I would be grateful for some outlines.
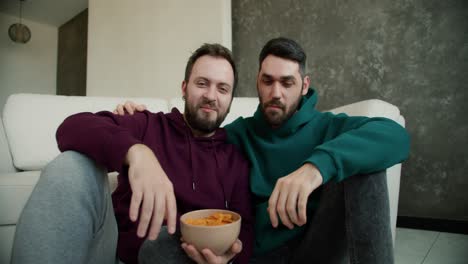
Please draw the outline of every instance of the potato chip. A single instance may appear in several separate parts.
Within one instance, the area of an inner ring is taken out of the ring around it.
[[[234,222],[233,215],[228,213],[215,213],[211,215],[210,216],[198,219],[192,219],[190,218],[185,220],[186,225],[187,224],[205,226],[215,226],[227,224]]]

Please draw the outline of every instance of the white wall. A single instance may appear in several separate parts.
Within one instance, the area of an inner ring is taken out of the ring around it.
[[[89,0],[89,7],[87,82],[87,96],[118,96],[161,97],[168,98],[181,96],[180,87],[184,73],[186,61],[193,51],[205,42],[215,42],[220,43],[231,49],[231,0],[205,0],[201,1],[183,0],[142,0],[138,1],[118,0]]]
[[[25,44],[20,44],[12,42],[8,35],[8,29],[12,23],[18,23],[18,18],[0,12],[0,114],[3,110],[3,107],[9,95],[15,93],[31,93],[52,94],[56,94],[57,51],[58,33],[58,28],[51,26],[30,21],[23,19],[23,24],[27,25],[31,31],[31,40]]]

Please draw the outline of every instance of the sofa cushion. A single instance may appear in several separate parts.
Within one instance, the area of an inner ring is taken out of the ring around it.
[[[0,206],[1,210],[0,217],[0,226],[5,225],[16,224],[21,212],[30,196],[30,195],[40,176],[40,171],[27,171],[29,172],[4,173],[0,174]]]
[[[0,263],[10,263],[11,254],[16,226],[14,225],[9,225],[7,226],[0,226]]]
[[[99,97],[64,96],[48,95],[26,94],[14,94],[9,97],[5,105],[3,112],[3,118],[6,134],[9,144],[15,167],[22,170],[40,170],[55,157],[59,154],[55,136],[55,132],[58,127],[67,116],[80,112],[96,112],[104,110],[112,111],[117,104],[130,100],[146,104],[149,110],[156,112],[162,111],[167,112],[168,108],[167,100],[151,98],[121,98]]]

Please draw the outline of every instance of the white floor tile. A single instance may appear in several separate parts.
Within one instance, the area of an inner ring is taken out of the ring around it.
[[[421,264],[431,248],[440,232],[421,230],[401,228],[397,228],[396,234],[395,249],[395,264]]]
[[[468,264],[468,235],[457,234],[447,233],[441,233],[438,238],[436,242],[430,251],[427,257],[423,263],[426,264],[437,264],[441,263],[448,264]]]

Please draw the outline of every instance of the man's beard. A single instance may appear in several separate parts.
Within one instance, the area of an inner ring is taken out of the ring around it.
[[[229,110],[224,113],[220,113],[218,108],[214,105],[214,103],[207,100],[203,100],[199,103],[195,105],[188,105],[188,97],[185,101],[185,108],[184,112],[185,118],[188,124],[191,128],[204,133],[210,133],[219,128],[221,124],[224,120]],[[200,107],[206,105],[213,109],[217,113],[217,117],[213,120],[208,118],[209,113],[201,113],[198,111]]]
[[[288,110],[286,106],[278,100],[274,99],[269,101],[265,103],[261,102],[261,109],[266,120],[268,124],[269,124],[274,127],[278,127],[284,124],[297,110],[302,97],[300,94],[297,99],[292,104]],[[266,110],[268,106],[274,106],[278,107],[283,111],[281,112],[271,112],[267,113],[267,110]]]

